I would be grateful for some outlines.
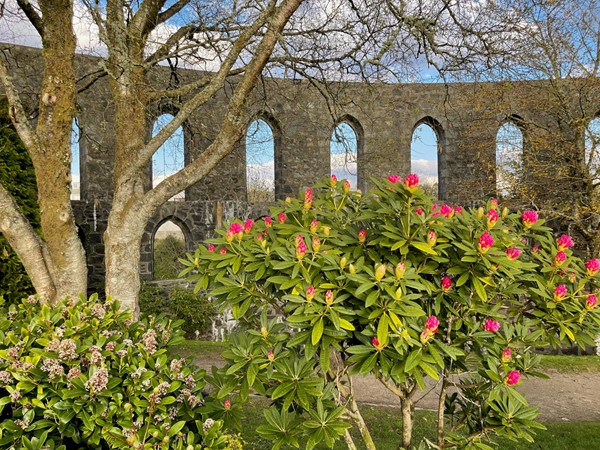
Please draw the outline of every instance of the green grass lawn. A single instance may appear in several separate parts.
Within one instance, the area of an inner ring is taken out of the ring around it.
[[[504,439],[499,441],[499,450],[593,450],[600,449],[600,422],[560,422],[558,423],[545,423],[547,430],[537,432],[536,442],[532,444],[524,442],[517,443]],[[379,450],[398,449],[401,426],[401,417],[398,409],[386,407],[365,407],[361,409]],[[600,357],[592,356],[542,356],[541,370],[577,373],[600,373]],[[259,436],[255,431],[257,427],[265,423],[261,412],[268,404],[266,400],[254,399],[245,409],[245,416],[242,436],[246,443],[245,449],[263,450],[270,448],[270,443]],[[205,358],[212,360],[218,360],[222,351],[227,347],[225,342],[187,341],[174,349],[173,353],[186,357],[191,356],[198,360]],[[435,418],[432,412],[417,412],[414,433],[416,443],[424,436],[435,437]],[[347,449],[345,443],[341,440],[336,444],[335,449]],[[358,433],[353,430],[358,448],[362,448]],[[326,449],[324,445],[316,448]]]

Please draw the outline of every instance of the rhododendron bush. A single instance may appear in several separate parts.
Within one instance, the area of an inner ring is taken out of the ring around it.
[[[351,449],[354,445],[347,428],[354,423],[368,448],[376,448],[354,398],[352,376],[371,374],[399,398],[403,420],[402,447],[411,448],[414,405],[429,378],[439,385],[438,435],[421,444],[425,448],[488,448],[494,435],[530,440],[538,411],[514,388],[533,376],[543,376],[535,370],[540,358],[532,353],[533,346],[570,344],[592,345],[600,320],[597,306],[600,260],[582,261],[573,254],[573,242],[567,234],[556,238],[535,211],[509,212],[493,200],[476,210],[435,203],[424,195],[416,175],[396,176],[375,183],[375,189],[364,195],[350,190],[348,184],[332,178],[273,209],[271,216],[257,221],[235,222],[190,257],[185,271],[198,289],[208,289],[215,299],[249,327],[243,334],[231,336],[231,347],[224,354],[228,366],[212,373],[220,399],[239,404],[253,391],[275,400],[259,433],[274,441],[275,449],[282,445],[297,445],[299,436],[307,437],[309,449],[320,441],[332,446],[335,439],[344,438]]]
[[[195,369],[185,360],[171,357],[167,351],[168,347],[183,341],[183,333],[177,330],[180,323],[159,318],[148,321],[134,321],[130,313],[121,311],[116,301],[101,302],[95,295],[88,299],[82,298],[60,302],[53,308],[30,297],[18,305],[0,306],[0,448],[41,449],[107,448],[124,449],[226,449],[237,437],[224,434],[222,421],[209,417],[208,410],[216,418],[224,413],[221,403],[212,406],[213,399],[203,399],[201,391],[205,384],[202,371]]]

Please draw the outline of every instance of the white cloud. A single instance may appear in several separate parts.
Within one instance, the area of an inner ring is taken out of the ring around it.
[[[438,176],[438,165],[436,160],[413,159],[411,162],[411,172],[418,174],[422,181],[433,181],[437,182]]]
[[[274,161],[272,160],[261,164],[248,164],[246,169],[247,179],[249,185],[254,185],[258,187],[262,187],[272,191],[274,188]]]

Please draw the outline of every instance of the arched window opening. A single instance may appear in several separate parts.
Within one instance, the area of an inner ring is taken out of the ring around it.
[[[358,137],[354,127],[347,122],[343,121],[336,126],[333,131],[330,142],[330,169],[331,175],[335,175],[339,180],[346,179],[350,182],[352,189],[357,189],[358,185]]]
[[[523,157],[523,131],[512,121],[507,121],[499,128],[496,138],[496,187],[497,195],[507,196],[515,193],[516,188],[519,184],[521,173]]]
[[[589,179],[595,182],[600,181],[600,116],[590,121],[585,131],[585,166]]]
[[[275,150],[275,142],[273,130],[269,124],[263,119],[255,119],[248,127],[246,134],[246,175],[247,197],[248,202],[254,203],[275,201],[275,162],[274,158]]]
[[[180,271],[185,267],[177,259],[185,257],[186,249],[185,235],[180,227],[171,220],[167,220],[158,227],[153,238],[153,277],[155,280],[176,279]]]
[[[439,197],[438,160],[438,154],[441,146],[440,137],[432,125],[426,122],[422,122],[416,126],[413,132],[411,142],[411,173],[416,173],[419,177],[421,187],[429,194],[435,197]]]
[[[175,131],[159,148],[154,154],[152,158],[152,187],[155,187],[166,178],[183,169],[184,167],[184,139],[182,125],[175,130]],[[170,114],[163,114],[157,118],[153,125],[152,136],[156,136],[169,122],[173,120],[174,116]],[[170,201],[178,200],[181,201],[185,200],[185,192],[183,191],[172,197]]]
[[[71,142],[71,200],[81,200],[81,181],[80,158],[80,149],[79,144],[81,136],[80,129],[76,119],[74,119],[72,123]]]

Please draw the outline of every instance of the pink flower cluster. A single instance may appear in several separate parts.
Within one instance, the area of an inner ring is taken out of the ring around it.
[[[264,220],[266,229],[267,228],[271,228],[273,224],[273,221],[272,217],[268,216],[266,216]]]
[[[337,176],[334,174],[332,174],[330,180],[330,185],[332,188],[336,186],[338,181]]]
[[[563,251],[559,251],[555,256],[554,261],[554,265],[558,267],[559,266],[560,266],[566,261],[567,257],[566,253]]]
[[[279,223],[281,224],[285,223],[285,222],[287,218],[286,214],[283,212],[281,212],[278,216],[277,218]]]
[[[321,242],[320,244],[320,239],[316,236],[315,235],[312,239],[312,248],[313,252],[318,252],[320,248]]]
[[[420,337],[421,342],[424,344],[437,332],[440,323],[436,316],[433,315],[428,317],[425,323],[424,329]]]
[[[452,287],[453,283],[452,279],[448,276],[446,276],[442,278],[441,285],[442,289],[444,292],[448,292]]]
[[[510,247],[506,249],[506,255],[509,260],[516,260],[521,254],[522,253],[521,250],[516,247]]]
[[[405,187],[409,192],[413,193],[417,191],[419,187],[419,179],[418,175],[414,174],[410,174],[405,177],[404,182],[405,183],[403,183]]]
[[[568,291],[567,292],[567,288],[564,284],[560,284],[555,287],[553,294],[554,294],[554,300],[558,302],[562,301],[565,297]]]
[[[600,270],[600,260],[595,258],[591,259],[586,262],[586,271],[588,275],[589,276],[593,276],[597,274]]]
[[[591,310],[597,307],[598,301],[598,299],[596,295],[592,294],[587,296],[585,306],[587,310]]]
[[[490,229],[496,224],[499,218],[498,210],[494,209],[490,209],[486,215],[487,219],[487,228]]]
[[[393,174],[395,175],[389,175],[387,178],[387,180],[393,184],[401,183],[402,181],[402,180],[401,176],[397,175]]]
[[[557,246],[559,251],[562,251],[574,246],[574,243],[570,235],[562,234],[557,240]]]
[[[521,218],[522,221],[525,227],[528,228],[535,224],[538,220],[538,213],[532,210],[527,210],[522,213]]]
[[[495,241],[494,240],[492,236],[489,232],[484,232],[480,237],[478,241],[478,247],[480,252],[484,254],[492,247]]]
[[[517,384],[520,380],[520,375],[519,371],[515,370],[508,372],[507,376],[505,377],[504,381],[506,385],[513,385]]]
[[[486,331],[494,333],[498,332],[501,326],[499,322],[491,318],[487,318],[483,325],[483,329]]]
[[[246,220],[244,224],[244,232],[246,233],[250,233],[254,225],[254,221],[250,218]]]

